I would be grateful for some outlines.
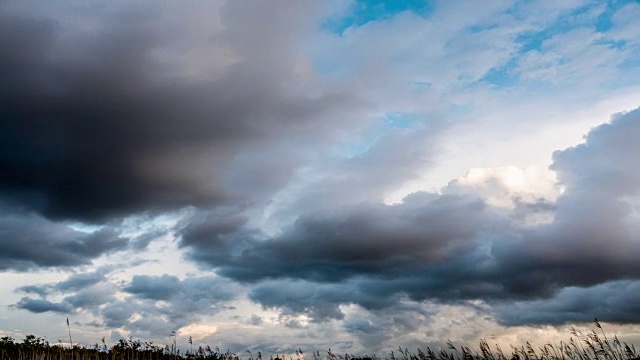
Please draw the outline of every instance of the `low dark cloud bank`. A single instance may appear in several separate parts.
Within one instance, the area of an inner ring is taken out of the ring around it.
[[[337,305],[353,302],[372,310],[388,308],[404,296],[417,301],[428,300],[451,303],[480,299],[496,306],[498,321],[508,325],[551,323],[555,324],[599,317],[606,321],[634,322],[637,318],[626,316],[632,308],[604,303],[582,306],[585,294],[619,288],[621,280],[636,281],[640,276],[637,210],[640,168],[635,158],[640,151],[640,144],[634,140],[640,133],[640,109],[629,113],[616,115],[610,124],[600,126],[591,131],[583,144],[555,153],[553,167],[566,190],[554,205],[553,223],[532,226],[514,225],[509,222],[510,214],[469,196],[416,193],[396,205],[368,204],[303,215],[279,237],[264,239],[248,232],[241,222],[225,222],[226,226],[214,226],[215,222],[199,219],[182,230],[182,243],[191,258],[227,277],[254,285],[250,294],[253,300],[267,307],[280,307],[298,313],[310,313],[317,320],[344,317]],[[515,302],[525,311],[531,309],[530,316],[518,316],[510,304]],[[518,211],[527,209],[520,204]]]
[[[288,277],[325,282],[340,281],[354,276],[367,274],[392,277],[420,264],[435,264],[449,260],[455,252],[468,246],[480,230],[483,221],[489,220],[483,212],[484,204],[479,199],[455,196],[440,197],[420,194],[398,206],[389,206],[377,204],[364,204],[353,209],[335,210],[329,214],[313,214],[300,217],[283,236],[265,241],[252,239],[246,234],[227,233],[232,230],[222,226],[214,226],[206,218],[204,223],[192,223],[182,232],[182,244],[192,250],[191,257],[196,260],[216,266],[220,274],[242,281],[253,282],[270,278]],[[230,224],[238,227],[241,223]]]
[[[496,307],[500,322],[505,325],[517,325],[524,324],[543,325],[547,324],[560,325],[565,323],[586,322],[593,321],[594,317],[604,321],[626,324],[635,324],[640,322],[640,281],[621,280],[613,281],[585,288],[569,287],[559,290],[558,294],[553,299],[511,303],[501,305]]]

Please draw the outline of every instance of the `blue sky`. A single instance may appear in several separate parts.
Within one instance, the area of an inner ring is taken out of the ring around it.
[[[5,1],[0,4],[0,44],[8,51],[0,55],[1,82],[0,170],[0,259],[0,335],[20,338],[32,333],[55,342],[67,338],[65,318],[69,318],[75,341],[86,344],[132,337],[167,344],[173,331],[184,348],[189,340],[239,352],[249,349],[264,354],[328,349],[357,354],[455,343],[475,345],[480,338],[494,338],[503,345],[566,339],[571,326],[585,327],[596,317],[623,340],[639,343],[640,215],[638,152],[640,131],[640,4],[636,1],[295,1],[220,1],[183,3],[142,1],[85,2]]]

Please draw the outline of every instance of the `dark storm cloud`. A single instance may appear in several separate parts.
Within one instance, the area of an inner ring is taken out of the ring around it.
[[[26,14],[0,20],[0,44],[9,50],[0,55],[1,86],[0,163],[0,196],[2,200],[29,208],[53,219],[72,219],[95,222],[139,212],[171,210],[189,205],[203,207],[235,201],[235,183],[245,196],[265,193],[281,186],[304,156],[293,156],[286,146],[318,143],[330,136],[338,119],[347,125],[337,114],[348,114],[361,105],[350,96],[334,92],[306,97],[300,90],[292,94],[287,85],[293,83],[297,45],[315,22],[314,7],[300,3],[275,6],[233,1],[225,5],[220,14],[225,30],[211,35],[211,41],[221,48],[227,47],[236,61],[215,78],[194,79],[181,74],[186,70],[157,54],[172,49],[174,36],[163,36],[162,27],[154,22],[154,5],[149,4],[149,11],[136,11],[125,17],[110,17],[108,26],[92,33],[80,33],[70,39],[67,31],[74,24],[53,20],[30,20]],[[254,153],[263,159],[258,163],[242,161]],[[260,174],[261,181],[242,185],[243,180],[255,179]],[[229,62],[220,55],[210,62]]]
[[[456,252],[469,246],[488,218],[484,211],[485,204],[476,198],[461,196],[441,196],[425,193],[412,196],[399,205],[365,204],[351,208],[339,209],[323,214],[310,214],[302,216],[280,237],[268,240],[253,240],[248,234],[231,232],[240,228],[241,222],[231,220],[215,222],[205,219],[203,223],[193,222],[182,231],[182,245],[187,247],[191,258],[217,268],[218,273],[237,280],[253,282],[263,279],[286,277],[326,282],[338,281],[355,276],[368,274],[385,277],[395,277],[416,266],[443,262]]]
[[[0,215],[0,245],[3,249],[0,255],[0,270],[12,269],[22,271],[39,267],[49,267],[72,266],[90,264],[92,260],[106,253],[125,249],[128,244],[128,239],[122,237],[114,230],[107,227],[88,233],[75,230],[65,225],[52,222],[35,215]]]

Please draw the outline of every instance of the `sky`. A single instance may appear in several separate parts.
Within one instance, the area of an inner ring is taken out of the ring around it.
[[[317,1],[54,1],[0,0],[0,243],[0,335],[21,339],[29,333],[66,344],[68,317],[74,343],[85,344],[129,338],[168,344],[175,330],[177,344],[186,350],[188,340],[245,354],[245,350],[266,354],[331,349],[337,353],[381,353],[399,347],[437,346],[447,342],[475,345],[481,337],[507,344],[568,339],[571,325],[588,329],[595,317],[624,341],[640,342],[640,70],[640,2],[616,0],[424,1],[337,0]]]

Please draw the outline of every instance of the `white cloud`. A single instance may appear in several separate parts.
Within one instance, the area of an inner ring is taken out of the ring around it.
[[[450,182],[445,192],[464,192],[478,195],[491,205],[502,207],[515,207],[514,201],[536,202],[542,199],[551,202],[555,201],[560,192],[556,184],[555,174],[551,171],[534,166],[523,169],[513,166],[494,168],[472,168],[464,175]]]

